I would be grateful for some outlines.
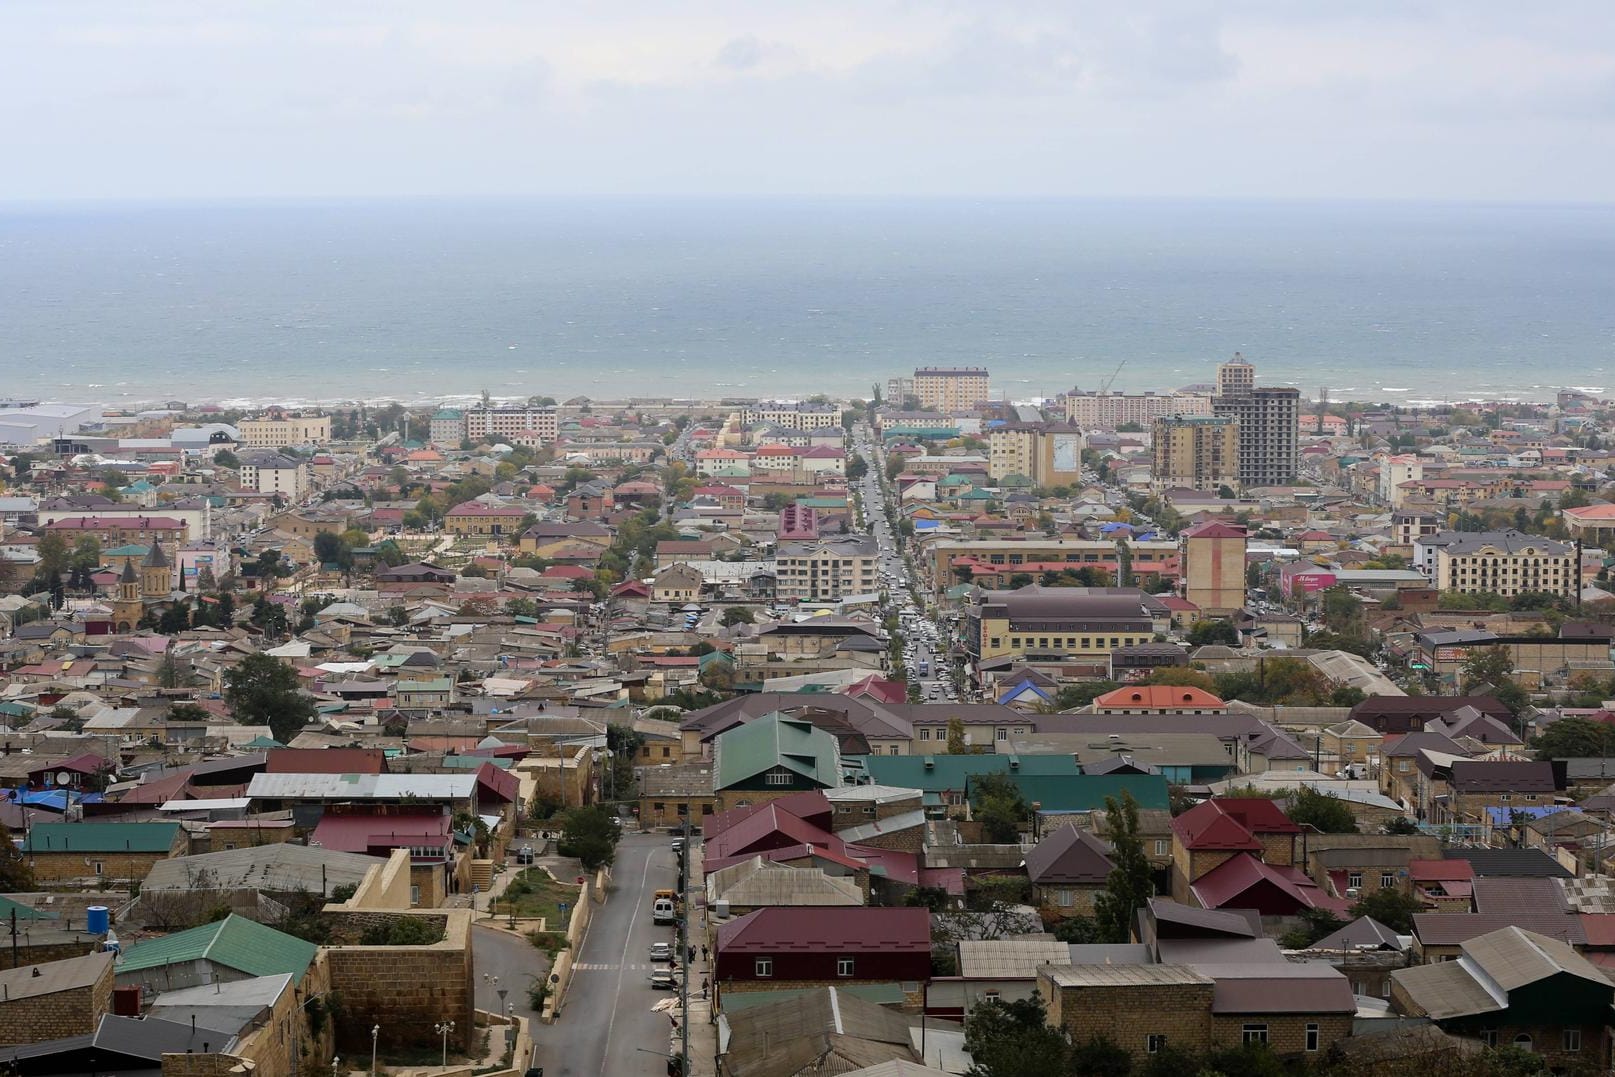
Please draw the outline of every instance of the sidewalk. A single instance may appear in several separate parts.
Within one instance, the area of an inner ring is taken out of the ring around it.
[[[689,1076],[694,1077],[717,1077],[718,1034],[711,1003],[712,995],[710,954],[703,956],[702,948],[708,937],[702,857],[704,845],[696,842],[691,849],[686,893],[689,911],[689,940],[695,951],[695,959],[687,963],[686,973],[689,986]],[[669,1055],[677,1055],[682,1048],[682,1031],[674,1029],[670,1038]],[[707,984],[707,990],[703,993],[700,986]]]

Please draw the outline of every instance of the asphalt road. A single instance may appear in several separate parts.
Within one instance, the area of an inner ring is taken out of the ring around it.
[[[665,1013],[652,1013],[651,1006],[671,993],[650,988],[649,946],[653,941],[674,941],[676,928],[651,924],[651,897],[655,890],[676,885],[676,863],[667,834],[630,835],[619,843],[613,874],[614,892],[596,910],[574,968],[573,980],[559,1020],[553,1026],[536,1026],[536,1064],[543,1067],[545,1077],[664,1077],[671,1020]]]

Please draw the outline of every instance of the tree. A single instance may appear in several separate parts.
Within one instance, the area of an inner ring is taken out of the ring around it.
[[[34,884],[32,868],[12,839],[10,831],[4,823],[0,823],[0,893],[10,893],[32,891]]]
[[[1062,918],[1054,923],[1050,929],[1056,940],[1069,944],[1091,944],[1104,942],[1097,920],[1088,916],[1071,916]]]
[[[1118,682],[1106,680],[1104,681],[1081,682],[1062,686],[1055,695],[1055,705],[1060,711],[1070,710],[1091,704],[1097,697],[1121,687]]]
[[[34,548],[38,559],[38,573],[44,577],[53,577],[60,574],[68,565],[69,552],[65,541],[59,533],[48,531],[40,539]]]
[[[73,549],[70,562],[72,567],[87,572],[99,567],[101,563],[102,548],[98,539],[93,536],[87,535],[80,538]]]
[[[1286,813],[1294,823],[1313,826],[1319,832],[1329,834],[1350,834],[1358,832],[1356,820],[1346,803],[1338,798],[1302,786],[1295,794]]]
[[[563,816],[561,837],[557,847],[560,855],[578,858],[585,870],[594,871],[613,862],[619,834],[618,824],[609,810],[600,804],[571,809]]]
[[[1238,646],[1238,634],[1232,623],[1226,620],[1198,620],[1192,625],[1187,636],[1188,642],[1194,646],[1217,645]]]
[[[969,750],[966,743],[964,724],[960,717],[950,717],[947,724],[946,733],[947,754],[953,755],[966,754]]]
[[[1154,669],[1144,682],[1148,685],[1193,687],[1215,693],[1216,683],[1211,675],[1202,670],[1187,666],[1164,666]]]
[[[755,614],[750,608],[739,606],[726,607],[720,617],[720,624],[724,627],[731,627],[738,624],[755,624]]]
[[[1328,909],[1314,908],[1302,909],[1299,917],[1301,924],[1280,937],[1280,944],[1284,949],[1299,950],[1306,949],[1319,940],[1335,932],[1345,925],[1344,921]]]
[[[971,804],[973,817],[981,823],[984,841],[993,844],[1013,844],[1018,842],[1022,824],[1028,817],[1029,811],[1017,784],[1007,774],[995,773],[975,777],[971,782]]]
[[[1600,758],[1615,754],[1615,727],[1583,717],[1567,716],[1558,719],[1546,727],[1543,732],[1532,740],[1531,747],[1539,759],[1582,758]]]
[[[1138,804],[1129,791],[1124,790],[1119,801],[1114,797],[1106,797],[1106,836],[1112,847],[1111,860],[1114,866],[1106,881],[1106,888],[1095,897],[1095,918],[1101,935],[1106,942],[1125,943],[1131,940],[1135,912],[1155,894],[1152,877],[1139,832]]]
[[[845,470],[846,478],[850,481],[857,481],[863,479],[868,473],[868,464],[861,454],[854,453],[848,461]]]
[[[1064,1072],[1070,1049],[1062,1033],[1048,1026],[1043,1001],[1035,992],[1031,998],[1006,1002],[999,1000],[984,1001],[972,1008],[965,1022],[965,1046],[974,1061],[967,1077],[1046,1077]]]
[[[314,537],[313,546],[316,559],[322,564],[333,564],[344,570],[350,568],[352,564],[351,549],[346,539],[342,536],[330,531],[318,531]]]
[[[297,675],[291,667],[268,655],[254,653],[226,672],[224,697],[238,723],[249,725],[268,725],[275,740],[287,743],[315,717],[316,708],[312,700],[301,692]]]
[[[1354,920],[1365,916],[1371,917],[1399,934],[1412,934],[1412,916],[1423,912],[1423,905],[1417,897],[1393,888],[1376,890],[1363,896],[1351,907],[1349,914]]]
[[[1509,649],[1502,645],[1471,649],[1466,656],[1460,674],[1465,692],[1490,686],[1493,695],[1513,713],[1518,714],[1528,702],[1528,696],[1513,678],[1513,662]]]

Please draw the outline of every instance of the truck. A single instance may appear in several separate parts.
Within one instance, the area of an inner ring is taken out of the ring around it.
[[[930,672],[930,666],[929,659],[923,657],[918,660],[918,672],[919,676],[924,677],[928,676]]]

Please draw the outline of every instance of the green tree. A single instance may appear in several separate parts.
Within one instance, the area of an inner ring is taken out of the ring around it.
[[[32,868],[13,839],[9,829],[4,823],[0,823],[0,893],[16,893],[32,891],[34,884]]]
[[[1050,929],[1056,940],[1069,944],[1090,944],[1105,942],[1097,921],[1091,916],[1071,916],[1062,918],[1054,923]]]
[[[965,731],[964,724],[961,718],[955,716],[949,718],[946,729],[946,746],[947,754],[954,755],[966,754],[968,750],[965,738]]]
[[[1412,934],[1412,918],[1423,911],[1423,905],[1417,897],[1394,888],[1376,890],[1361,897],[1351,908],[1349,914],[1354,919],[1369,916],[1400,934]]]
[[[726,608],[720,616],[720,624],[724,627],[731,627],[738,624],[755,624],[755,614],[750,608],[739,606],[731,606]]]
[[[34,547],[38,560],[38,572],[41,576],[52,577],[58,575],[68,567],[70,555],[65,541],[59,533],[47,530]]]
[[[102,548],[98,539],[93,536],[87,535],[80,538],[73,549],[70,561],[71,566],[76,569],[88,571],[99,567],[101,563]]]
[[[1007,774],[995,773],[974,777],[970,782],[972,815],[981,825],[985,842],[996,844],[1013,844],[1019,841],[1022,825],[1028,819],[1029,811],[1017,784]]]
[[[863,479],[868,473],[868,464],[862,455],[854,453],[848,461],[845,470],[846,476],[849,481],[857,481]]]
[[[1188,643],[1194,646],[1217,645],[1238,646],[1238,633],[1230,621],[1220,620],[1199,620],[1193,623],[1187,635]]]
[[[1490,688],[1493,695],[1513,713],[1518,714],[1528,702],[1527,694],[1514,679],[1512,657],[1508,648],[1502,645],[1470,649],[1459,672],[1464,692]]]
[[[287,743],[315,717],[316,709],[313,701],[301,691],[297,675],[291,667],[268,655],[254,653],[226,672],[224,698],[237,722],[247,725],[268,725],[275,740]]]
[[[562,833],[557,847],[560,855],[578,858],[586,870],[593,871],[613,863],[619,834],[618,824],[609,809],[601,805],[591,805],[570,810],[562,818]]]
[[[1099,696],[1121,687],[1118,682],[1106,680],[1085,682],[1063,685],[1056,694],[1054,702],[1057,709],[1063,711],[1088,706]]]
[[[1346,803],[1338,798],[1301,786],[1292,798],[1287,815],[1295,823],[1314,827],[1319,832],[1329,834],[1350,834],[1358,832],[1356,820]]]
[[[965,1021],[965,1046],[974,1061],[966,1077],[1048,1077],[1064,1073],[1070,1050],[1063,1033],[1048,1026],[1043,1001],[1035,992],[1030,999],[1008,1001],[994,1000],[982,1002],[971,1009]]]
[[[1600,758],[1615,754],[1615,727],[1580,716],[1566,716],[1554,721],[1532,740],[1531,747],[1539,759],[1584,758]]]
[[[1106,836],[1112,847],[1111,859],[1113,868],[1106,882],[1106,888],[1095,897],[1095,920],[1104,941],[1123,944],[1131,940],[1135,913],[1154,893],[1153,881],[1139,832],[1138,804],[1129,791],[1123,790],[1120,800],[1108,796],[1105,801],[1107,811]]]

